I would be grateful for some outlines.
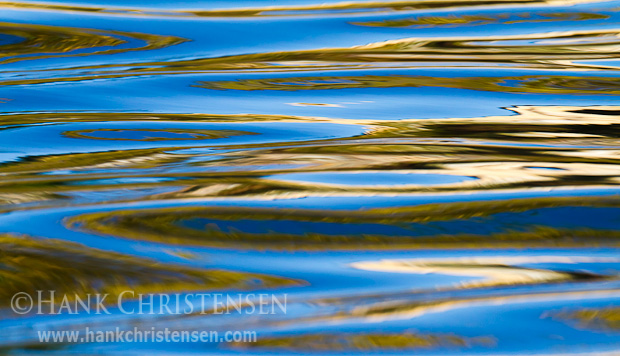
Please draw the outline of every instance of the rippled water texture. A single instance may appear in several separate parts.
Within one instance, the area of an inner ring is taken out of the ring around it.
[[[318,2],[312,0],[168,1],[0,1],[0,354],[235,354],[620,355],[620,45],[620,1],[574,0],[453,0]],[[286,315],[125,315],[111,304],[112,315],[15,315],[8,307],[14,293],[47,290],[84,295],[95,292],[116,294],[127,288],[155,293],[271,293],[288,298]],[[129,343],[39,344],[36,330],[132,328],[136,326],[188,330],[257,330],[257,343]]]

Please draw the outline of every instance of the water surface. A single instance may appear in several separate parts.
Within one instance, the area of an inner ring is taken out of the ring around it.
[[[0,317],[0,351],[15,354],[218,354],[614,355],[620,352],[620,107],[617,98],[620,93],[620,1],[587,0],[338,1],[334,0],[152,1],[0,1]],[[272,315],[128,315],[110,305],[111,315],[16,315],[8,308],[13,293],[52,289],[64,293],[116,293],[124,288],[157,293],[217,292],[231,295],[257,293],[287,296],[287,313]],[[94,330],[167,327],[177,330],[256,330],[256,343],[39,343],[36,331],[78,329],[87,326]]]

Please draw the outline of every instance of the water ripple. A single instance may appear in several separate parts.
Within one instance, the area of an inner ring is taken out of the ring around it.
[[[620,87],[620,7],[617,1],[574,0],[352,1],[283,0],[279,2],[199,0],[180,2],[0,1],[0,329],[0,354],[280,354],[561,355],[613,355],[617,353],[620,225]],[[114,297],[128,289],[141,293],[168,293],[182,298],[197,291],[250,298],[264,292],[287,300],[286,314],[220,313],[218,308],[203,308],[187,314],[173,313],[182,306],[172,299],[169,311],[147,317],[122,312],[138,300],[108,306],[111,315],[16,315],[8,309],[13,293],[52,289],[81,297],[104,292]],[[256,330],[257,343],[39,343],[37,330],[78,330],[87,327],[94,331],[166,328],[176,331]]]

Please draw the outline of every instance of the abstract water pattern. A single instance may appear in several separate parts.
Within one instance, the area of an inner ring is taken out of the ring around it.
[[[615,355],[620,353],[620,51],[620,1],[584,0],[432,0],[367,1],[309,0],[71,1],[0,1],[0,329],[0,354],[264,354],[569,355]],[[104,292],[116,297],[128,288],[139,293],[266,293],[287,298],[287,312],[267,315],[202,313],[143,316],[126,314],[116,305],[107,305],[112,315],[15,315],[9,307],[14,293],[47,290],[84,295]],[[188,330],[255,330],[257,342],[167,343],[39,343],[36,330],[132,328],[136,326]]]

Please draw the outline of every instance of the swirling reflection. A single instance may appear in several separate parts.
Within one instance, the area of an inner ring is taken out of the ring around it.
[[[0,64],[0,206],[0,354],[290,354],[559,355],[614,355],[618,353],[620,270],[620,108],[615,99],[620,93],[618,5],[612,1],[584,0],[339,1],[283,0],[273,4],[254,0],[231,2],[191,0],[185,3],[78,0],[71,2],[0,1]],[[106,317],[89,314],[17,315],[9,309],[14,293],[47,290],[82,298],[105,292],[112,301],[127,289],[137,294],[221,293],[223,297],[267,292],[286,301],[286,313],[275,314],[250,313],[251,304],[207,306],[178,315],[179,301],[149,317],[122,312],[137,299],[106,305],[112,312]],[[171,331],[256,331],[257,342],[163,343],[40,343],[37,331],[85,329],[96,331],[167,328]]]

